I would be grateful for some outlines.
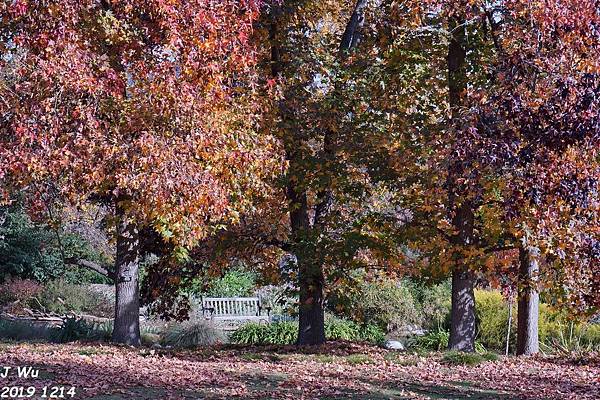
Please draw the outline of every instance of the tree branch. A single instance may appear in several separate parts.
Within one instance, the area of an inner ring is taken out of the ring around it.
[[[115,280],[115,276],[113,272],[108,270],[102,266],[94,262],[88,260],[82,259],[70,258],[65,260],[65,263],[70,264],[89,269],[98,273],[113,281]]]

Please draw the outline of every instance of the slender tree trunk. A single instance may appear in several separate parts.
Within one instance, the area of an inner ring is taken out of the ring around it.
[[[138,279],[139,257],[139,241],[138,232],[135,223],[126,216],[121,204],[117,203],[116,207],[117,227],[117,247],[115,271],[116,300],[114,326],[112,337],[113,342],[136,346],[141,345],[139,317],[139,284]]]
[[[522,286],[519,291],[518,300],[518,322],[517,337],[517,355],[532,355],[539,352],[538,324],[539,318],[539,293],[536,287],[537,275],[539,268],[535,251],[520,246],[520,282]]]
[[[508,313],[508,321],[507,332],[505,350],[505,355],[508,356],[509,354],[510,345],[510,341],[512,322],[512,307],[513,305],[512,288],[509,294]]]

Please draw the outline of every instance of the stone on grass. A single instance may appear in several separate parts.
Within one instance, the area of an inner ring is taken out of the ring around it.
[[[395,340],[387,340],[384,345],[385,348],[391,350],[404,351],[405,349],[404,345],[399,341]]]

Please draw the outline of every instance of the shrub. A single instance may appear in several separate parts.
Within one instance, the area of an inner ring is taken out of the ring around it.
[[[600,326],[580,321],[572,321],[565,313],[554,309],[549,305],[541,303],[539,307],[538,329],[540,344],[544,352],[563,352],[590,349],[600,349]],[[508,304],[499,291],[475,290],[478,339],[486,348],[505,351],[508,317]],[[510,343],[510,348],[514,350],[516,346],[517,326],[517,305],[513,304]]]
[[[413,291],[413,295],[419,306],[423,321],[423,327],[430,330],[434,329],[449,328],[449,324],[446,323],[449,319],[451,308],[451,284],[449,280],[438,284],[432,285],[422,285],[416,286],[417,292]]]
[[[14,279],[10,278],[0,285],[0,305],[4,305],[14,303],[19,303],[14,306],[17,308],[27,307],[31,308],[37,306],[37,298],[43,290],[43,287],[38,283],[32,280],[15,278]],[[11,309],[9,312],[16,311]]]
[[[46,224],[33,221],[26,211],[22,203],[17,200],[13,205],[0,207],[0,281],[7,276],[11,276],[43,282],[65,276],[75,282],[82,282],[81,278],[96,282],[107,282],[101,275],[86,269],[71,268],[64,263],[63,258],[83,258],[98,261],[103,257],[91,247],[80,235],[67,232],[61,232],[60,243],[55,232]]]
[[[298,334],[298,323],[294,321],[287,321],[268,324],[249,323],[242,326],[232,333],[230,337],[230,341],[237,344],[258,345],[274,344],[281,345],[292,344],[296,341]],[[383,342],[385,335],[381,329],[373,325],[369,325],[362,327],[352,321],[345,320],[340,318],[328,317],[325,323],[325,333],[328,340],[368,341],[377,344]]]
[[[45,289],[40,296],[40,304],[48,311],[63,314],[71,312],[78,313],[90,313],[99,316],[106,316],[108,317],[112,315],[112,306],[106,298],[100,294],[94,292],[85,286],[70,284],[62,280],[56,280],[48,283]]]
[[[488,348],[496,350],[505,350],[506,341],[508,318],[508,303],[499,291],[477,290],[475,292],[477,327],[477,335],[480,342]],[[511,347],[514,347],[516,342],[517,310],[516,304],[514,303],[512,313],[511,336],[510,341]]]
[[[251,296],[256,286],[256,274],[246,270],[240,265],[229,270],[220,278],[213,281],[206,293],[207,296],[212,297],[244,297]]]
[[[361,340],[361,334],[359,326],[355,322],[339,318],[331,317],[326,319],[325,328],[325,335],[327,339],[332,340]]]
[[[415,336],[410,339],[407,346],[414,349],[418,349],[432,351],[440,351],[444,350],[448,348],[449,340],[449,332],[442,329],[437,329],[439,330],[429,332],[422,336]]]
[[[59,343],[64,343],[82,340],[88,340],[93,338],[94,328],[92,324],[81,318],[71,317],[65,317],[61,326],[55,330],[54,342],[55,341]]]
[[[581,352],[600,351],[600,325],[596,324],[591,324],[572,321],[559,320],[555,320],[544,325],[544,338],[540,340],[540,346],[542,350],[547,353],[552,353],[565,354]]]
[[[268,324],[252,323],[244,324],[233,332],[230,337],[231,342],[239,344],[254,345],[277,344],[281,344],[282,345],[294,343],[298,333],[298,328],[297,323],[289,322],[278,322],[276,323]],[[272,331],[278,333],[272,335]]]
[[[265,343],[272,344],[290,344],[295,342],[297,338],[298,334],[298,326],[297,322],[291,321],[285,321],[268,325],[268,329],[266,330],[266,334]]]
[[[376,325],[367,325],[360,327],[360,340],[368,342],[375,344],[381,345],[386,341],[385,332],[381,328]]]
[[[421,351],[423,350],[428,351],[442,351],[448,349],[450,334],[448,330],[442,329],[431,331],[422,336],[415,336],[410,339],[408,343],[408,347],[414,350]],[[477,339],[475,342],[475,349],[477,353],[482,354],[487,352],[485,345]]]
[[[112,337],[113,327],[113,321],[106,321],[108,322],[96,323],[92,323],[92,330],[89,339],[93,340],[104,341],[110,341]]]
[[[583,344],[587,346],[591,346],[595,351],[600,351],[600,324],[596,323],[597,324],[587,324],[579,327],[579,332],[578,332],[581,336],[581,340]]]
[[[162,338],[162,343],[166,345],[178,348],[193,348],[205,346],[209,346],[224,342],[226,338],[223,332],[217,328],[209,321],[198,319],[170,325],[167,329]]]
[[[379,326],[383,330],[389,331],[401,328],[407,325],[418,324],[421,322],[421,315],[410,291],[404,282],[385,279],[372,282],[366,282],[362,283],[356,292],[350,296],[349,303],[347,308],[352,310],[351,318],[356,322],[362,325],[367,325],[371,324]]]

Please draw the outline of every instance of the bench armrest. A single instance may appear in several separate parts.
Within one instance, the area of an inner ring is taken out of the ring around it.
[[[271,316],[270,315],[272,308],[273,307],[264,307],[260,305],[259,304],[258,309],[257,316],[261,316],[262,315],[262,311],[263,309],[267,311],[267,316]]]
[[[213,307],[202,307],[202,312],[203,316],[206,316],[207,312],[209,312],[209,316],[212,318],[214,314],[215,310],[215,308]]]

